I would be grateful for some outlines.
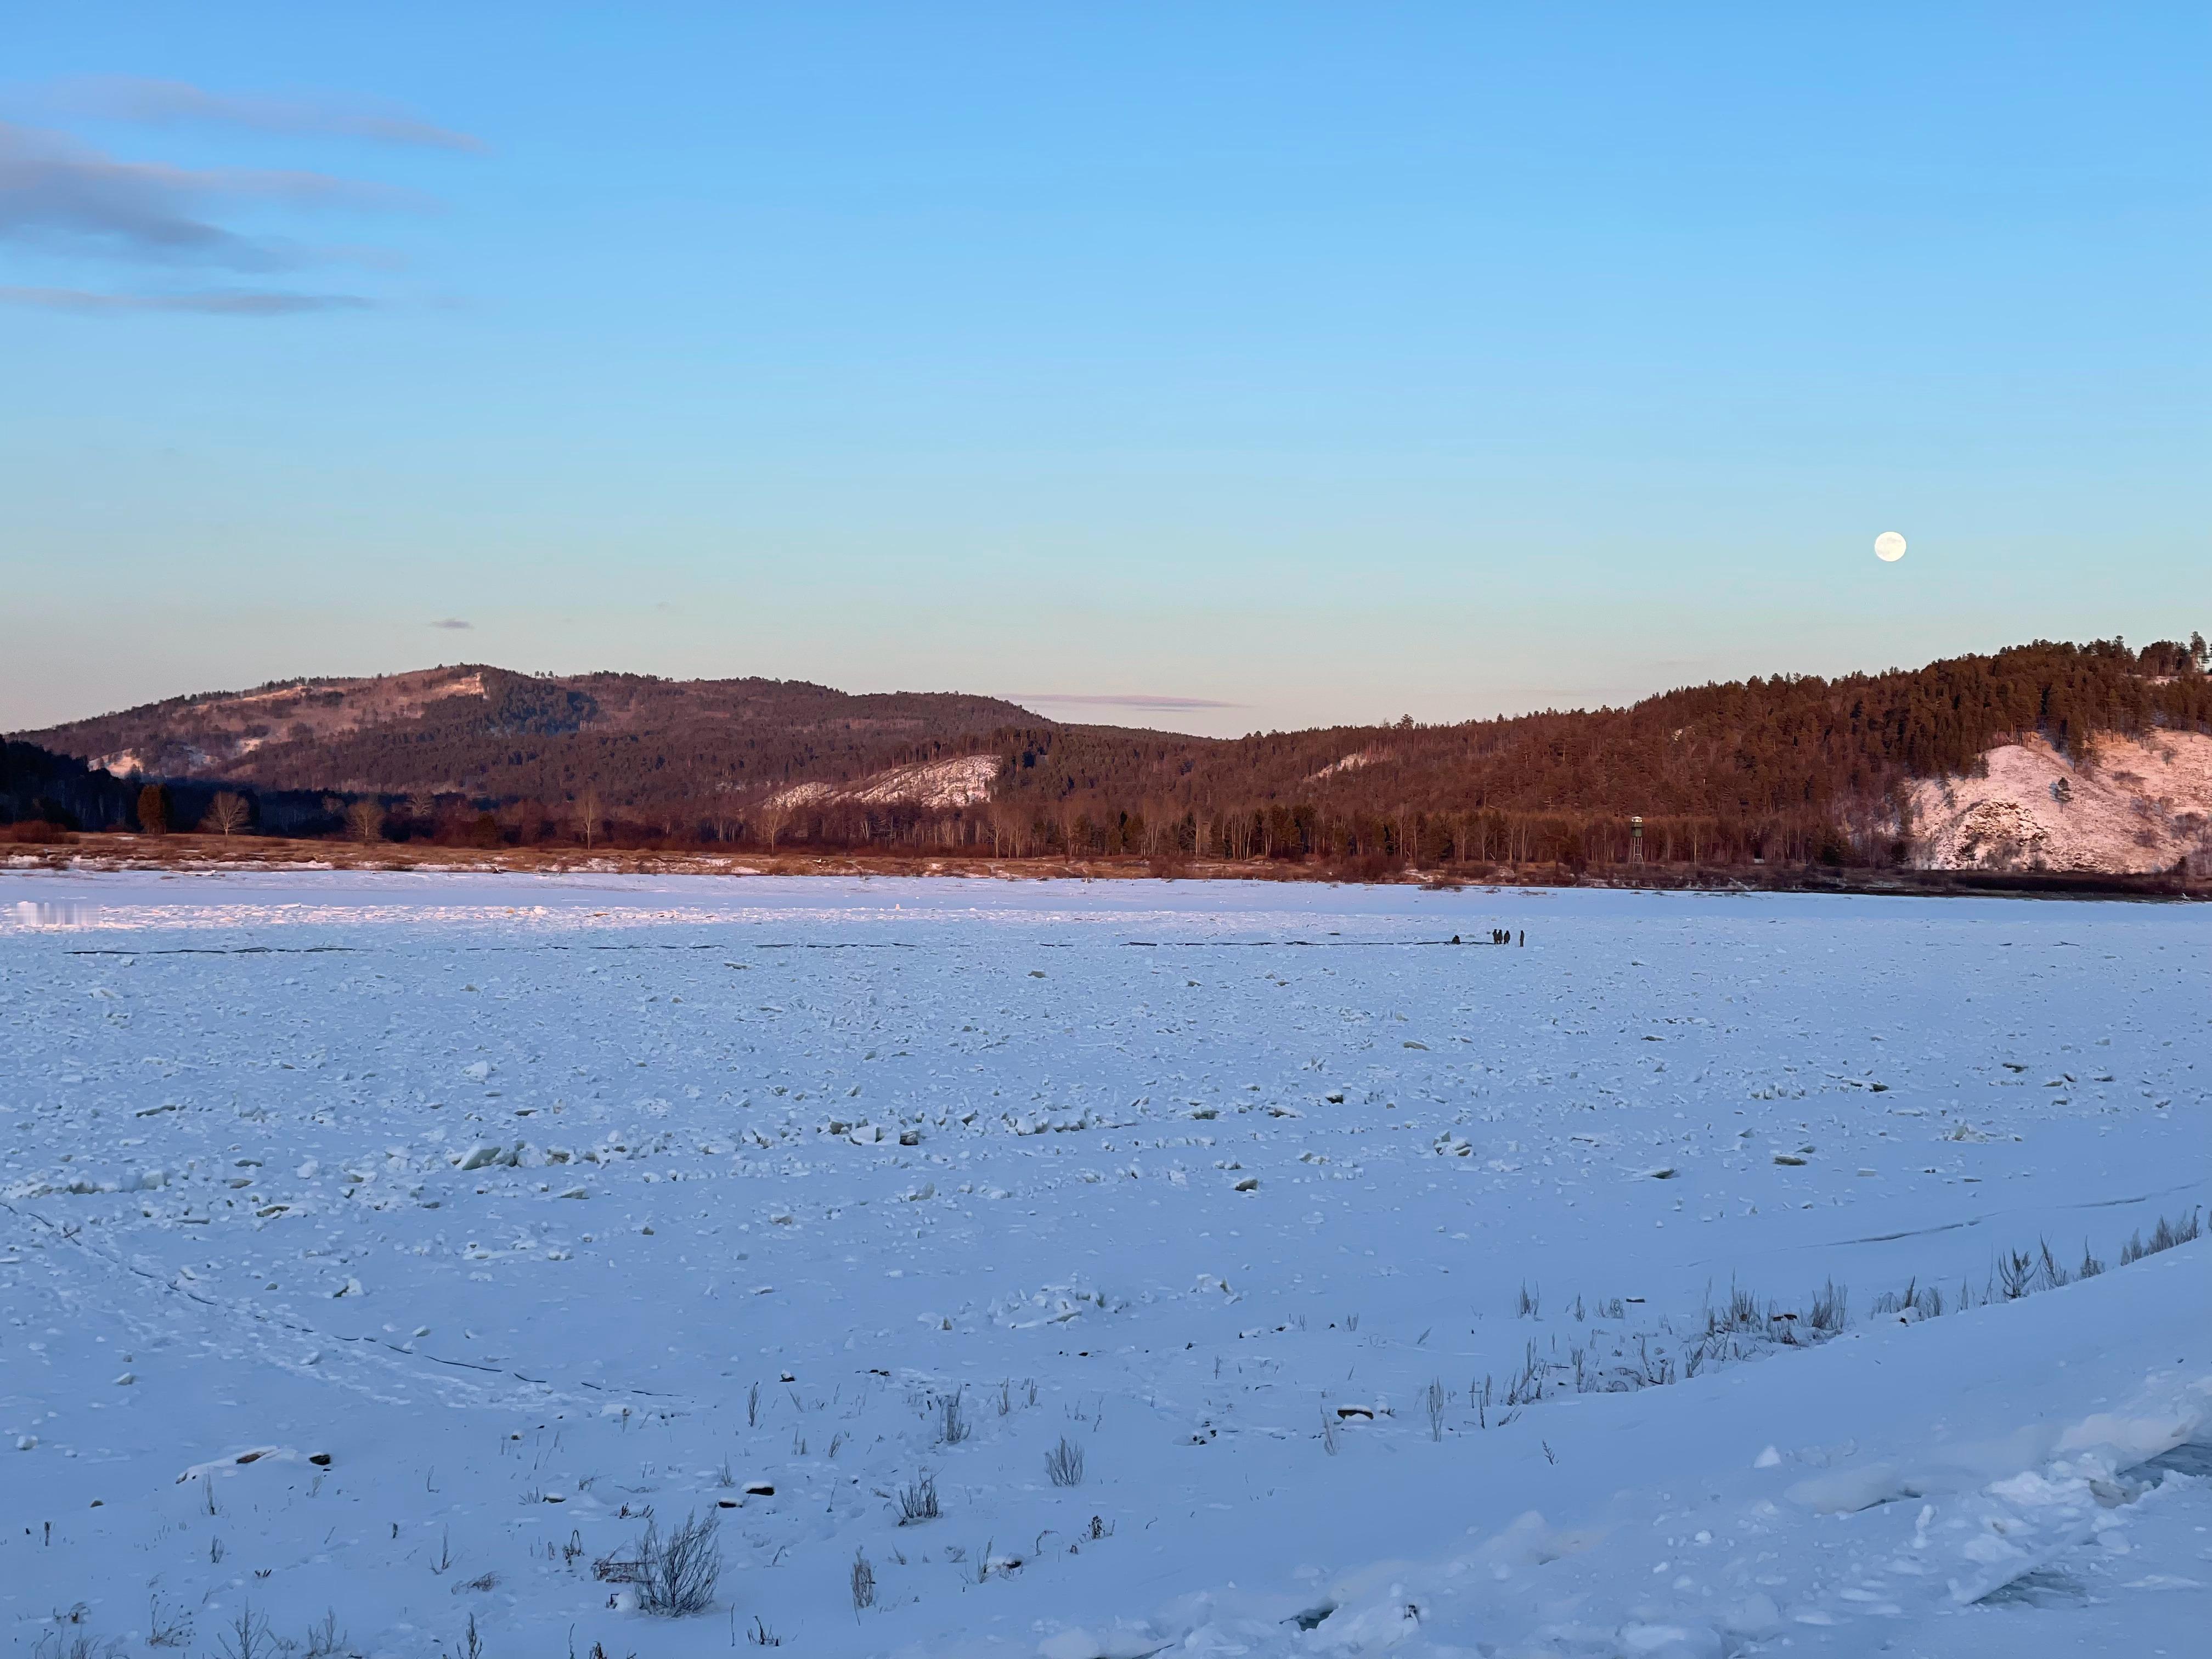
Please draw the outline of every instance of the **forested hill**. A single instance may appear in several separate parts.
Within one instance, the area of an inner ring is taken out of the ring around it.
[[[1075,799],[1215,805],[1297,803],[1325,815],[1385,812],[1620,813],[1822,823],[1887,814],[1891,791],[1905,779],[1969,773],[1995,744],[2033,732],[2069,750],[2100,732],[2136,734],[2162,728],[2212,732],[2212,678],[2200,635],[2187,646],[2164,641],[2136,653],[2118,641],[2031,646],[1869,675],[1759,678],[1669,691],[1625,708],[1548,713],[1455,725],[1336,728],[1259,735],[1219,744],[1095,727],[1009,733],[1011,790],[1052,802]]]
[[[1620,856],[1631,813],[1647,818],[1655,856],[1899,858],[1906,784],[1974,773],[1994,746],[2031,734],[2080,757],[2098,734],[2212,733],[2212,678],[2201,636],[2186,644],[2050,643],[1838,679],[1787,676],[1677,690],[1630,706],[1431,726],[1328,728],[1220,740],[1116,727],[1057,726],[998,699],[936,694],[851,696],[812,684],[754,679],[689,683],[613,674],[548,679],[471,665],[366,680],[293,682],[247,693],[183,699],[21,736],[125,775],[379,797],[392,834],[429,833],[462,811],[514,842],[609,834],[663,840],[992,847],[994,851],[1534,860]]]
[[[149,777],[215,780],[252,787],[559,803],[592,789],[609,808],[656,813],[708,794],[749,793],[807,781],[842,781],[915,759],[956,751],[999,729],[1036,717],[1003,700],[951,694],[851,695],[814,684],[757,678],[683,682],[611,672],[555,679],[467,665],[386,677],[282,682],[248,691],[185,697],[17,736],[50,750]]]

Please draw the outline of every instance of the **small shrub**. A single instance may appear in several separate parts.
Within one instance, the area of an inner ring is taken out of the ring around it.
[[[2072,1275],[2055,1258],[2046,1240],[2039,1240],[2041,1274],[2046,1289],[2061,1287],[2071,1282]]]
[[[277,1647],[266,1617],[254,1613],[249,1604],[241,1607],[228,1631],[218,1637],[218,1644],[224,1659],[270,1659]]]
[[[692,1514],[662,1542],[658,1538],[657,1522],[649,1522],[641,1553],[646,1571],[641,1594],[641,1605],[646,1611],[668,1616],[682,1616],[705,1611],[713,1603],[722,1562],[716,1538],[719,1522],[711,1513],[702,1518]]]
[[[1056,1487],[1073,1487],[1081,1485],[1084,1480],[1085,1454],[1080,1445],[1062,1436],[1053,1449],[1046,1454],[1045,1463],[1051,1483]]]
[[[850,1572],[850,1588],[853,1606],[856,1614],[873,1606],[876,1595],[876,1583],[872,1565],[863,1552],[857,1552]]]
[[[1901,1292],[1886,1291],[1877,1297],[1872,1306],[1875,1316],[1901,1316],[1908,1312],[1923,1320],[1940,1316],[1946,1307],[1941,1289],[1934,1285],[1924,1287],[1919,1285],[1916,1275]]]
[[[1847,1293],[1831,1279],[1826,1282],[1823,1291],[1814,1299],[1808,1322],[1814,1329],[1832,1336],[1843,1329],[1847,1316]]]
[[[1510,1407],[1537,1402],[1543,1398],[1543,1387],[1548,1368],[1538,1357],[1534,1343],[1527,1343],[1523,1370],[1517,1377],[1509,1382],[1504,1403]]]
[[[2132,1236],[2119,1257],[2122,1265],[2129,1265],[2150,1255],[2157,1254],[2197,1239],[2202,1234],[2198,1212],[2193,1209],[2185,1218],[2172,1219],[2160,1217],[2148,1243],[2143,1242],[2139,1232]]]
[[[694,1514],[664,1539],[656,1520],[650,1520],[635,1555],[606,1557],[595,1563],[594,1576],[602,1581],[633,1584],[638,1588],[641,1608],[661,1616],[683,1616],[703,1612],[712,1605],[722,1564],[716,1537],[720,1521],[712,1513],[702,1518]]]
[[[964,1415],[964,1391],[957,1391],[953,1395],[942,1397],[939,1403],[939,1441],[943,1444],[956,1445],[963,1443],[970,1437],[973,1430]]]
[[[1749,1331],[1764,1329],[1769,1316],[1763,1312],[1754,1295],[1732,1282],[1726,1310],[1719,1315],[1708,1315],[1708,1334],[1723,1331]],[[1617,1299],[1611,1317],[1621,1317]]]
[[[902,1489],[896,1494],[900,1514],[898,1524],[903,1526],[940,1518],[941,1510],[933,1476],[925,1475]]]
[[[157,1592],[150,1595],[147,1641],[149,1646],[182,1648],[190,1645],[193,1629],[191,1614],[187,1611],[175,1609],[165,1610]]]
[[[348,1635],[337,1628],[335,1609],[327,1609],[323,1620],[309,1627],[302,1644],[303,1659],[328,1659],[344,1651],[348,1644]]]

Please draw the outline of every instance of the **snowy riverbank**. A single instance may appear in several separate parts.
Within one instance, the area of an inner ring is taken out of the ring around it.
[[[2181,1651],[2212,1612],[2207,1540],[2212,1244],[2200,1239],[2121,1266],[2129,1241],[2204,1205],[2212,1156],[2212,925],[2197,908],[1989,901],[1218,884],[308,873],[0,875],[1,1619],[17,1650],[82,1637],[215,1654],[241,1614],[306,1650],[319,1620],[363,1655],[484,1654],[679,1655],[774,1637],[795,1654],[1615,1653]],[[650,1516],[714,1518],[723,1571],[709,1614],[654,1619],[623,1578]],[[902,1525],[927,1480],[940,1514]]]

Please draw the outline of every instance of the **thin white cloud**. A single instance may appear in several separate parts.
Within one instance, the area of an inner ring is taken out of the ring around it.
[[[1241,708],[1246,704],[1203,698],[1153,694],[1019,694],[1009,700],[1020,703],[1053,703],[1068,705],[1168,710],[1185,710]]]
[[[0,287],[0,303],[85,314],[108,315],[137,313],[180,313],[246,317],[262,317],[369,308],[374,303],[367,298],[348,295],[289,293],[278,291],[215,290],[176,294],[118,294],[64,288]]]
[[[52,88],[47,101],[68,113],[94,118],[157,125],[194,124],[224,125],[285,134],[348,137],[389,144],[480,153],[488,147],[476,136],[438,125],[398,108],[326,97],[285,98],[218,93],[180,81],[125,76],[76,78]]]
[[[117,159],[59,134],[0,120],[0,240],[152,263],[204,264],[234,270],[265,270],[302,263],[296,252],[237,234],[214,221],[210,208],[260,201],[292,207],[380,208],[420,204],[411,194],[318,173],[291,170],[191,169]]]

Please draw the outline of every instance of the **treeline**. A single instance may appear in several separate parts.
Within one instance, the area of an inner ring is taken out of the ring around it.
[[[806,683],[759,680],[672,682],[643,676],[602,674],[553,683],[487,669],[485,699],[451,698],[420,723],[367,728],[317,742],[313,762],[320,775],[362,789],[402,794],[457,794],[506,804],[536,800],[572,805],[591,791],[638,824],[676,838],[706,823],[716,804],[810,781],[848,779],[911,760],[953,755],[1024,712],[1000,700],[948,694],[851,695]],[[256,775],[281,778],[290,760],[255,754]]]
[[[316,836],[341,831],[349,802],[343,798],[300,791],[239,791],[220,782],[117,777],[73,756],[58,754],[28,742],[0,742],[0,829],[11,842],[44,842],[70,832],[165,833],[206,829],[210,832]],[[229,823],[228,831],[218,831],[217,817]]]
[[[995,730],[1031,718],[1002,700],[949,693],[850,694],[804,682],[769,680],[672,681],[651,676],[605,673],[556,679],[463,665],[382,679],[285,683],[242,694],[182,698],[21,735],[49,749],[88,758],[132,755],[150,775],[218,779],[233,787],[425,798],[456,796],[495,803],[575,803],[588,791],[669,836],[714,798],[754,795],[811,781],[839,781],[911,760],[966,753]],[[418,689],[427,681],[481,684],[482,691],[426,696]]]
[[[437,702],[417,721],[380,724],[322,739],[313,762],[351,786],[334,792],[253,790],[221,782],[171,783],[173,828],[198,823],[217,789],[248,796],[253,830],[465,845],[871,849],[1034,856],[1305,861],[1360,871],[1409,864],[1612,866],[1629,860],[1638,817],[1644,860],[1661,864],[1895,863],[1908,854],[1905,788],[1914,780],[1972,773],[1989,748],[2035,732],[2080,760],[2100,733],[2212,732],[2212,677],[2202,635],[2134,650],[2118,639],[2081,645],[2047,642],[1872,675],[1760,678],[1674,690],[1627,707],[1451,724],[1332,728],[1216,739],[1111,727],[1053,726],[992,699],[906,695],[860,698],[790,682],[677,683],[619,675],[555,683],[484,670],[487,696]],[[998,763],[989,798],[963,806],[860,800],[835,787],[897,767],[982,754]],[[77,769],[90,805],[32,810],[5,796],[10,815],[127,827],[137,810]],[[246,758],[283,778],[270,744]],[[438,787],[408,781],[459,772],[471,777]]]
[[[2044,643],[1878,675],[1760,678],[1672,691],[1623,709],[1544,714],[1450,726],[1328,729],[1254,736],[1221,744],[1102,728],[1045,728],[1003,735],[1012,788],[1047,798],[1303,799],[1340,811],[1391,810],[1626,811],[1735,817],[1782,814],[1880,795],[1899,779],[1969,773],[1996,743],[2034,732],[2071,753],[2089,733],[2212,727],[2212,684],[2188,647],[2162,642],[2137,655],[2115,640],[2081,647]],[[2146,671],[2143,661],[2188,665],[2171,675]]]
[[[87,766],[81,759],[57,754],[26,742],[0,741],[0,824],[57,830],[107,826],[125,821],[130,811],[132,788],[123,781]],[[20,836],[12,839],[44,838]]]
[[[1281,859],[1342,863],[1613,865],[1628,860],[1639,816],[1644,859],[1664,863],[1895,863],[1908,854],[1904,787],[1916,779],[1972,774],[1997,744],[2035,733],[2078,758],[2100,732],[2136,736],[2160,730],[2212,732],[2212,677],[2202,635],[2133,650],[2118,639],[2081,645],[2046,642],[1879,674],[1760,678],[1675,690],[1620,709],[1544,714],[1447,726],[1333,728],[1216,740],[1108,727],[1026,726],[995,732],[975,746],[1001,763],[990,801],[936,813],[823,800],[776,825],[777,841],[819,845],[986,848],[1003,856]],[[740,828],[746,839],[767,840],[757,815]]]

